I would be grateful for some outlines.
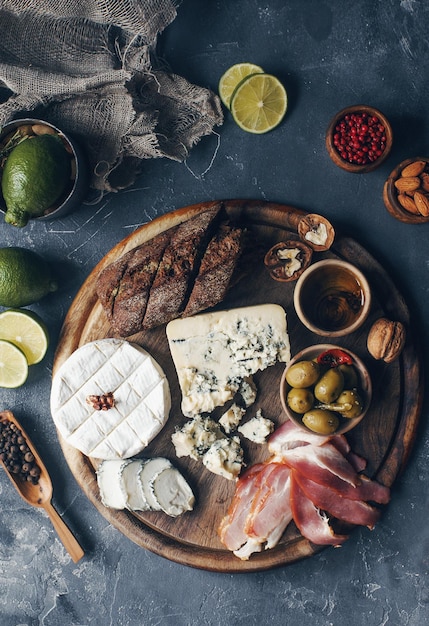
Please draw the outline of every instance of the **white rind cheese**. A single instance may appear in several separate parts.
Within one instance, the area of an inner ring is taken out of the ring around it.
[[[182,394],[182,411],[185,416],[190,417],[213,411],[217,406],[222,406],[235,395],[244,379],[280,361],[287,363],[290,359],[290,348],[286,322],[286,313],[280,305],[266,304],[198,315],[193,317],[174,320],[168,324],[166,330],[171,353],[176,369]]]
[[[88,456],[100,459],[128,458],[137,454],[158,434],[167,421],[171,405],[169,385],[164,373],[156,361],[142,348],[125,340],[109,338],[87,343],[74,352],[61,366],[52,381],[51,398],[51,413],[58,430],[67,442]],[[100,396],[113,392],[114,406],[106,410],[97,410],[86,400],[89,395]]]
[[[193,509],[195,498],[189,485],[183,476],[171,463],[168,459],[161,457],[157,457],[149,459],[130,459],[125,461],[116,459],[104,460],[100,465],[97,471],[97,482],[100,492],[101,501],[107,507],[117,509],[128,509],[132,511],[162,511],[170,516],[175,517]]]

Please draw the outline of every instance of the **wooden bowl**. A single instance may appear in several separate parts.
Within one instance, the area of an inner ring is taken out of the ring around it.
[[[371,305],[371,291],[367,280],[361,271],[352,264],[339,259],[325,259],[309,266],[298,279],[294,292],[294,307],[301,322],[315,334],[327,337],[335,337],[344,336],[357,330],[365,321],[369,313]]]
[[[322,353],[327,350],[338,348],[350,355],[353,361],[353,365],[358,377],[358,382],[357,391],[362,401],[362,410],[360,414],[353,418],[346,418],[339,416],[339,426],[333,434],[343,434],[350,431],[358,425],[366,415],[372,400],[372,384],[367,367],[361,359],[355,354],[349,350],[342,347],[330,344],[320,344],[307,347],[295,355],[295,356],[286,367],[283,373],[280,384],[280,398],[283,409],[289,419],[298,427],[308,432],[314,432],[306,426],[302,420],[304,416],[291,410],[287,402],[287,395],[291,388],[286,379],[286,375],[291,366],[297,362],[305,360],[310,361],[316,358]]]
[[[385,115],[375,108],[365,105],[353,105],[343,109],[336,114],[331,121],[327,129],[325,142],[328,153],[333,162],[339,167],[351,173],[364,173],[369,172],[377,168],[387,157],[391,150],[393,139],[393,135],[391,126]],[[334,137],[337,126],[347,115],[363,113],[369,116],[378,118],[384,127],[385,137],[385,147],[381,155],[374,160],[368,160],[364,163],[360,164],[354,162],[350,162],[342,157],[334,143]]]
[[[407,209],[398,201],[399,192],[395,186],[395,182],[399,179],[403,177],[402,172],[411,165],[426,162],[425,173],[427,172],[429,178],[429,157],[415,157],[407,159],[402,162],[393,170],[384,184],[383,193],[383,201],[389,213],[396,219],[405,223],[414,224],[421,224],[429,221],[429,215],[422,215],[419,211],[415,211],[414,207],[416,206],[413,197],[413,192],[411,191],[407,194],[411,201],[406,203],[409,208]],[[429,186],[427,192],[424,188],[423,191],[429,195]]]

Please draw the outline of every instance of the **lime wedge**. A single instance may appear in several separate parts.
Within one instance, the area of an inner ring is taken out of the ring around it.
[[[13,344],[4,340],[0,340],[0,387],[9,388],[15,388],[23,385],[27,378],[28,374],[28,365],[27,360],[23,352]]]
[[[286,112],[288,103],[286,90],[280,81],[274,76],[264,73],[251,75],[243,80],[236,88],[232,95],[230,109],[236,123],[244,130],[251,133],[260,134],[268,132],[277,126],[282,120]]]
[[[257,73],[262,73],[263,69],[257,65],[250,63],[239,63],[230,67],[222,76],[219,82],[218,90],[220,98],[226,107],[230,109],[231,96],[238,85],[242,80],[250,75]]]
[[[0,339],[8,341],[18,347],[24,354],[29,365],[33,365],[41,361],[45,355],[49,344],[49,337],[47,329],[44,323],[38,315],[31,311],[19,309],[8,309],[0,314]]]

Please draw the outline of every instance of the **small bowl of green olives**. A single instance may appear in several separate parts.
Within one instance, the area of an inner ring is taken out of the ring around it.
[[[281,379],[280,390],[282,407],[286,414],[297,426],[322,436],[343,434],[354,428],[363,419],[370,405],[372,396],[372,384],[367,368],[361,359],[355,354],[347,349],[332,344],[320,344],[307,347],[296,355],[286,367]]]

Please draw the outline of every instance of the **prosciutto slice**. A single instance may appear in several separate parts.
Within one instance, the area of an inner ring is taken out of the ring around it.
[[[335,446],[328,442],[321,446],[317,446],[309,445],[289,450],[284,450],[281,457],[282,461],[292,468],[298,470],[304,475],[313,478],[318,472],[327,470],[332,474],[355,486],[359,484],[360,480],[358,475],[354,468]]]
[[[287,420],[271,435],[268,441],[268,447],[270,451],[275,457],[278,456],[281,458],[283,451],[310,444],[317,446],[322,445],[331,439],[333,435],[327,436],[323,436],[298,428],[291,420]]]
[[[351,524],[361,525],[373,529],[380,516],[380,510],[372,506],[361,500],[351,500],[340,495],[334,490],[328,487],[320,485],[295,472],[294,478],[303,492],[312,502],[315,506],[336,518]]]
[[[246,543],[249,538],[245,531],[245,523],[251,509],[253,499],[259,488],[259,478],[262,471],[266,468],[266,464],[257,464],[252,466],[241,476],[237,482],[235,493],[227,514],[222,520],[218,530],[221,540],[228,549],[232,551],[236,551]]]
[[[294,521],[302,535],[314,544],[321,545],[326,545],[339,546],[348,539],[348,535],[336,535],[329,523],[329,518],[309,499],[301,488],[296,478],[296,471],[292,469],[290,478],[291,484],[291,507]]]

